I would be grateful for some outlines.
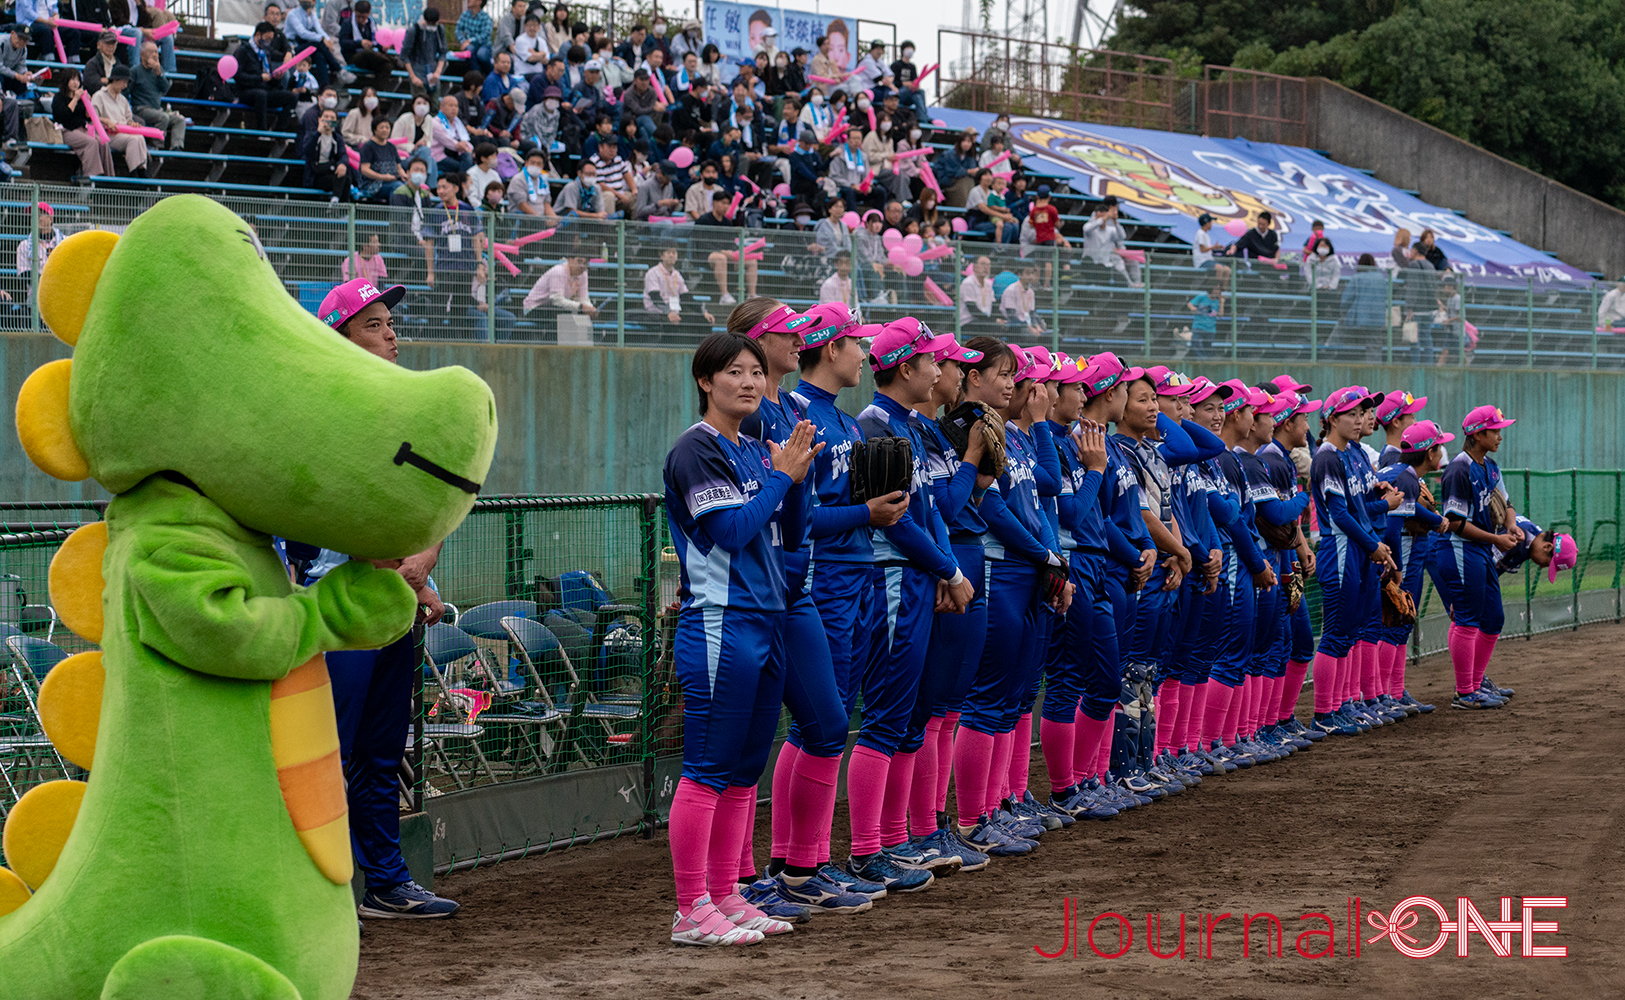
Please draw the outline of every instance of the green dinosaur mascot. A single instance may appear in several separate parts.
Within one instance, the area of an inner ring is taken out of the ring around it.
[[[50,565],[50,596],[64,624],[102,649],[64,659],[42,683],[38,707],[49,738],[90,780],[43,783],[22,796],[0,833],[7,866],[0,876],[0,1000],[340,1000],[351,993],[359,953],[345,797],[324,651],[382,647],[410,629],[417,601],[400,574],[368,563],[417,553],[448,535],[466,515],[491,461],[497,429],[490,388],[464,368],[411,372],[372,357],[305,313],[283,288],[253,230],[238,216],[200,195],[160,200],[119,235],[99,231],[74,234],[51,255],[40,277],[40,313],[75,356],[43,366],[27,379],[17,403],[17,428],[30,460],[59,479],[93,478],[114,494],[104,522],[80,528]],[[273,534],[356,555],[310,588],[295,588],[270,544]]]

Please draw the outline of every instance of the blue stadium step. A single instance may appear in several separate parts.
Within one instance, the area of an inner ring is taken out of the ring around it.
[[[278,197],[329,198],[329,192],[311,188],[198,180],[181,180],[166,178],[141,178],[122,176],[113,177],[103,176],[88,178],[76,176],[74,182],[88,182],[94,187],[118,188],[122,187],[158,190],[215,191],[240,194]]]

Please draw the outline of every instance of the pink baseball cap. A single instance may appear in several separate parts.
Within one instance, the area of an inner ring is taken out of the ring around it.
[[[1274,378],[1271,382],[1279,391],[1290,391],[1303,394],[1309,393],[1312,389],[1312,385],[1297,383],[1291,376],[1283,374]]]
[[[1012,344],[1011,349],[1015,355],[1018,363],[1018,368],[1014,378],[1016,382],[1026,380],[1043,381],[1049,376],[1048,351],[1042,348],[1025,348]],[[1036,354],[1035,350],[1043,350],[1043,358]]]
[[[1469,435],[1487,429],[1501,429],[1512,425],[1515,421],[1510,418],[1506,418],[1499,408],[1489,405],[1482,405],[1471,410],[1463,420],[1462,426],[1464,433]]]
[[[818,321],[815,317],[799,312],[787,305],[780,305],[766,315],[748,331],[747,336],[755,341],[768,333],[795,334],[800,335]]]
[[[1076,384],[1084,381],[1087,376],[1086,372],[1079,368],[1077,362],[1064,355],[1060,355],[1060,363],[1051,371],[1051,380],[1061,384]]]
[[[983,352],[970,349],[958,343],[952,334],[945,334],[948,345],[933,352],[933,357],[937,362],[952,361],[973,364],[982,360],[984,356]]]
[[[844,336],[858,337],[862,335],[860,326],[844,303],[835,302],[815,305],[802,314],[813,319],[813,325],[802,327],[802,351],[813,349]]]
[[[54,216],[54,210],[51,205],[43,201],[37,203],[38,209],[41,213]]]
[[[1401,415],[1414,414],[1423,409],[1428,401],[1428,397],[1413,397],[1408,391],[1397,390],[1387,394],[1376,408],[1376,416],[1379,423],[1386,425]]]
[[[913,317],[905,317],[882,325],[874,332],[870,350],[870,368],[875,371],[889,369],[916,355],[934,355],[936,351],[946,349],[953,341],[952,335],[936,336],[925,323]],[[871,325],[864,328],[866,334],[875,328]]]
[[[1195,383],[1188,377],[1165,366],[1160,365],[1145,369],[1144,375],[1152,380],[1156,393],[1161,396],[1182,397],[1189,398],[1194,391]]]
[[[1272,397],[1261,390],[1248,386],[1239,379],[1231,379],[1220,384],[1231,389],[1231,394],[1225,401],[1224,410],[1227,414],[1244,406],[1258,407],[1269,401]]]
[[[317,313],[318,318],[328,326],[337,329],[367,306],[375,301],[380,301],[388,308],[393,309],[407,293],[403,285],[394,285],[380,291],[366,278],[357,278],[339,285],[329,291],[323,300]]]
[[[1143,368],[1126,366],[1114,353],[1106,352],[1090,357],[1079,365],[1085,372],[1086,376],[1082,381],[1086,383],[1085,395],[1091,397],[1100,395],[1122,381],[1132,381],[1145,375]]]
[[[1444,431],[1431,420],[1422,420],[1413,424],[1402,433],[1402,441],[1400,449],[1402,453],[1416,453],[1429,451],[1435,446],[1445,444],[1455,440],[1455,435]]]
[[[1555,582],[1557,573],[1561,570],[1568,570],[1576,565],[1578,556],[1578,547],[1572,536],[1568,534],[1560,533],[1554,536],[1554,545],[1552,557],[1547,568],[1549,582]]]
[[[1322,403],[1322,415],[1327,418],[1359,407],[1380,405],[1384,398],[1383,394],[1373,394],[1365,386],[1347,386],[1332,392]]]
[[[1290,416],[1294,414],[1300,398],[1296,391],[1283,391],[1271,393],[1267,390],[1255,387],[1254,391],[1267,398],[1262,402],[1255,404],[1255,414],[1277,418],[1283,415]]]
[[[1301,392],[1298,396],[1299,401],[1292,414],[1293,417],[1301,414],[1318,413],[1322,407],[1323,400],[1319,399],[1307,399]]]
[[[1026,348],[1027,354],[1051,372],[1059,364],[1045,346],[1038,345]]]
[[[1221,401],[1229,399],[1235,392],[1229,385],[1215,383],[1203,376],[1197,376],[1192,381],[1193,388],[1188,398],[1192,405],[1196,405],[1217,394]]]

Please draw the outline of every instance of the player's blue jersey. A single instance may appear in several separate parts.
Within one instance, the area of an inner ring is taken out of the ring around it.
[[[1380,471],[1396,464],[1401,464],[1401,449],[1391,444],[1387,444],[1381,450],[1375,467]]]
[[[821,562],[870,564],[875,558],[869,530],[869,510],[867,505],[850,503],[850,464],[853,445],[864,437],[856,420],[836,406],[836,396],[803,380],[792,395],[815,427],[815,441],[826,445],[815,458],[812,473],[815,497],[809,527],[813,559]]]
[[[1089,471],[1084,464],[1076,442],[1061,423],[1049,421],[1050,434],[1058,453],[1063,484],[1059,500],[1059,530],[1056,538],[1063,550],[1077,550],[1092,554],[1104,554],[1107,550],[1104,519],[1101,508],[1101,486],[1104,478],[1101,473]]]
[[[1154,439],[1137,440],[1129,435],[1118,433],[1112,437],[1136,471],[1143,507],[1158,517],[1165,527],[1171,527],[1173,520],[1172,471]]]
[[[1050,520],[1040,504],[1037,479],[1038,460],[1033,438],[1012,422],[1006,422],[1007,469],[997,482],[999,493],[1015,524],[1042,549],[1053,553],[1058,547]],[[1010,530],[996,523],[990,526],[992,536],[987,540],[986,553],[988,560],[1003,560],[1007,549],[1024,549],[1026,540],[1018,534],[1010,538]]]
[[[680,568],[679,596],[684,609],[722,607],[771,612],[786,608],[786,581],[783,555],[785,533],[784,500],[795,488],[789,476],[773,469],[769,449],[754,438],[741,434],[736,444],[703,420],[683,433],[667,456],[664,472],[668,521]],[[790,526],[799,541],[801,525],[794,516]],[[800,496],[791,496],[792,505],[799,504]]]
[[[764,395],[755,414],[742,421],[740,431],[762,442],[771,441],[782,447],[787,443],[796,426],[806,418],[806,403],[781,389],[778,400],[770,400]],[[787,544],[784,555],[787,579],[797,580],[805,577],[809,558],[808,547],[803,544],[792,547]],[[803,523],[808,523],[817,491],[804,489],[799,491]]]
[[[871,404],[859,414],[858,423],[866,439],[889,435],[903,437],[910,442],[913,466],[908,509],[899,521],[887,528],[870,530],[875,562],[889,564],[910,563],[945,580],[954,578],[958,570],[941,516],[937,511],[925,460],[924,427],[919,416],[878,390]]]
[[[919,421],[926,448],[926,466],[937,505],[952,541],[971,543],[970,536],[985,534],[986,526],[972,500],[977,473],[974,467],[963,461],[948,440],[935,420],[923,418]]]
[[[1322,533],[1350,538],[1366,553],[1374,552],[1379,540],[1370,520],[1365,500],[1366,492],[1362,479],[1351,477],[1347,452],[1360,450],[1354,443],[1340,450],[1325,441],[1314,455],[1310,475],[1310,491]]]
[[[1102,509],[1110,524],[1106,526],[1109,551],[1120,566],[1131,568],[1139,565],[1139,552],[1154,548],[1149,531],[1142,517],[1146,504],[1140,489],[1135,466],[1111,434],[1105,437],[1108,465],[1102,484]]]
[[[1384,539],[1397,559],[1403,547],[1402,542],[1407,521],[1414,518],[1430,529],[1439,526],[1441,517],[1419,503],[1421,481],[1415,468],[1398,462],[1382,469],[1378,474],[1379,480],[1393,485],[1401,492],[1402,502],[1387,515]],[[1410,549],[1410,560],[1418,554],[1424,555],[1431,546],[1431,536],[1418,536]]]
[[[1456,455],[1445,467],[1441,477],[1441,504],[1445,517],[1464,520],[1490,533],[1504,533],[1504,525],[1495,522],[1490,510],[1490,497],[1498,494],[1504,501],[1509,499],[1497,464],[1486,456],[1484,463],[1474,462],[1465,450]]]

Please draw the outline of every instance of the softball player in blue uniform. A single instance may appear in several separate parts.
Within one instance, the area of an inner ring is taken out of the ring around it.
[[[765,360],[759,346],[748,338],[726,333],[709,336],[697,349],[691,371],[701,395],[702,421],[683,433],[667,457],[664,475],[669,526],[680,566],[680,609],[674,645],[675,671],[684,695],[684,761],[672,806],[669,836],[679,903],[670,938],[678,944],[753,944],[765,934],[789,932],[792,925],[766,916],[735,891],[741,847],[755,787],[770,751],[782,700],[786,587],[783,558],[785,539],[799,545],[804,529],[801,483],[818,451],[810,422],[799,424],[783,448],[739,433],[740,422],[757,411],[765,385]]]
[[[1379,471],[1379,478],[1392,484],[1401,493],[1401,503],[1388,513],[1385,539],[1400,569],[1403,589],[1410,595],[1415,606],[1420,609],[1426,562],[1438,535],[1447,531],[1447,522],[1436,511],[1420,503],[1422,476],[1440,469],[1444,444],[1454,440],[1454,435],[1442,431],[1431,420],[1412,423],[1402,432],[1398,461]],[[1412,714],[1432,711],[1434,707],[1417,702],[1403,688],[1408,643],[1414,625],[1386,626],[1378,652],[1388,699]]]
[[[1385,395],[1381,404],[1374,408],[1373,416],[1385,435],[1385,443],[1378,456],[1375,466],[1379,471],[1402,461],[1404,432],[1417,421],[1417,414],[1427,405],[1427,396],[1416,397],[1406,390],[1396,390]]]
[[[1437,546],[1435,582],[1454,619],[1447,640],[1457,683],[1452,708],[1479,709],[1502,706],[1502,700],[1479,691],[1487,665],[1505,620],[1496,568],[1497,551],[1508,552],[1523,540],[1523,531],[1518,525],[1497,464],[1488,456],[1499,449],[1504,428],[1515,423],[1494,406],[1475,407],[1463,420],[1464,449],[1444,468],[1440,501],[1452,533],[1446,544]]]
[[[1200,481],[1207,494],[1207,509],[1220,550],[1220,569],[1212,591],[1206,595],[1193,664],[1186,682],[1197,686],[1183,742],[1211,767],[1229,772],[1251,764],[1250,758],[1238,759],[1224,748],[1219,736],[1234,688],[1212,674],[1222,655],[1233,606],[1232,591],[1237,584],[1250,586],[1250,582],[1241,580],[1235,566],[1238,558],[1232,531],[1241,514],[1241,493],[1230,486],[1216,457],[1197,464]],[[1197,378],[1192,395],[1193,419],[1213,433],[1222,433],[1227,414],[1225,407],[1237,394],[1233,384],[1215,384],[1204,378]],[[1208,705],[1221,699],[1222,703],[1210,716]]]
[[[1380,686],[1378,645],[1383,635],[1381,588],[1383,573],[1375,564],[1366,563],[1363,567],[1367,577],[1362,591],[1367,598],[1364,620],[1356,635],[1356,642],[1351,652],[1352,711],[1356,719],[1373,728],[1406,718],[1404,710],[1382,705],[1377,700]],[[1379,485],[1375,450],[1362,443],[1343,455],[1350,468],[1350,482],[1370,500]],[[1372,394],[1379,402],[1366,412],[1362,435],[1370,436],[1377,427],[1376,409],[1388,401],[1384,394]],[[1374,533],[1382,534],[1386,527],[1386,512],[1373,507],[1371,518]]]
[[[873,401],[857,418],[866,440],[887,436],[905,437],[912,449],[913,471],[908,511],[893,526],[872,532],[876,563],[872,581],[884,611],[883,623],[874,635],[861,678],[863,719],[848,770],[849,811],[852,829],[852,853],[846,868],[854,875],[899,891],[918,891],[932,884],[932,873],[893,859],[882,850],[881,825],[906,830],[906,810],[913,774],[914,754],[897,755],[906,737],[929,642],[939,580],[945,584],[943,598],[956,611],[964,611],[975,591],[954,560],[943,521],[937,511],[924,461],[926,452],[922,424],[912,407],[927,400],[940,371],[932,353],[949,345],[952,337],[936,337],[917,319],[907,318],[880,327],[870,347],[869,363],[877,386]]]

